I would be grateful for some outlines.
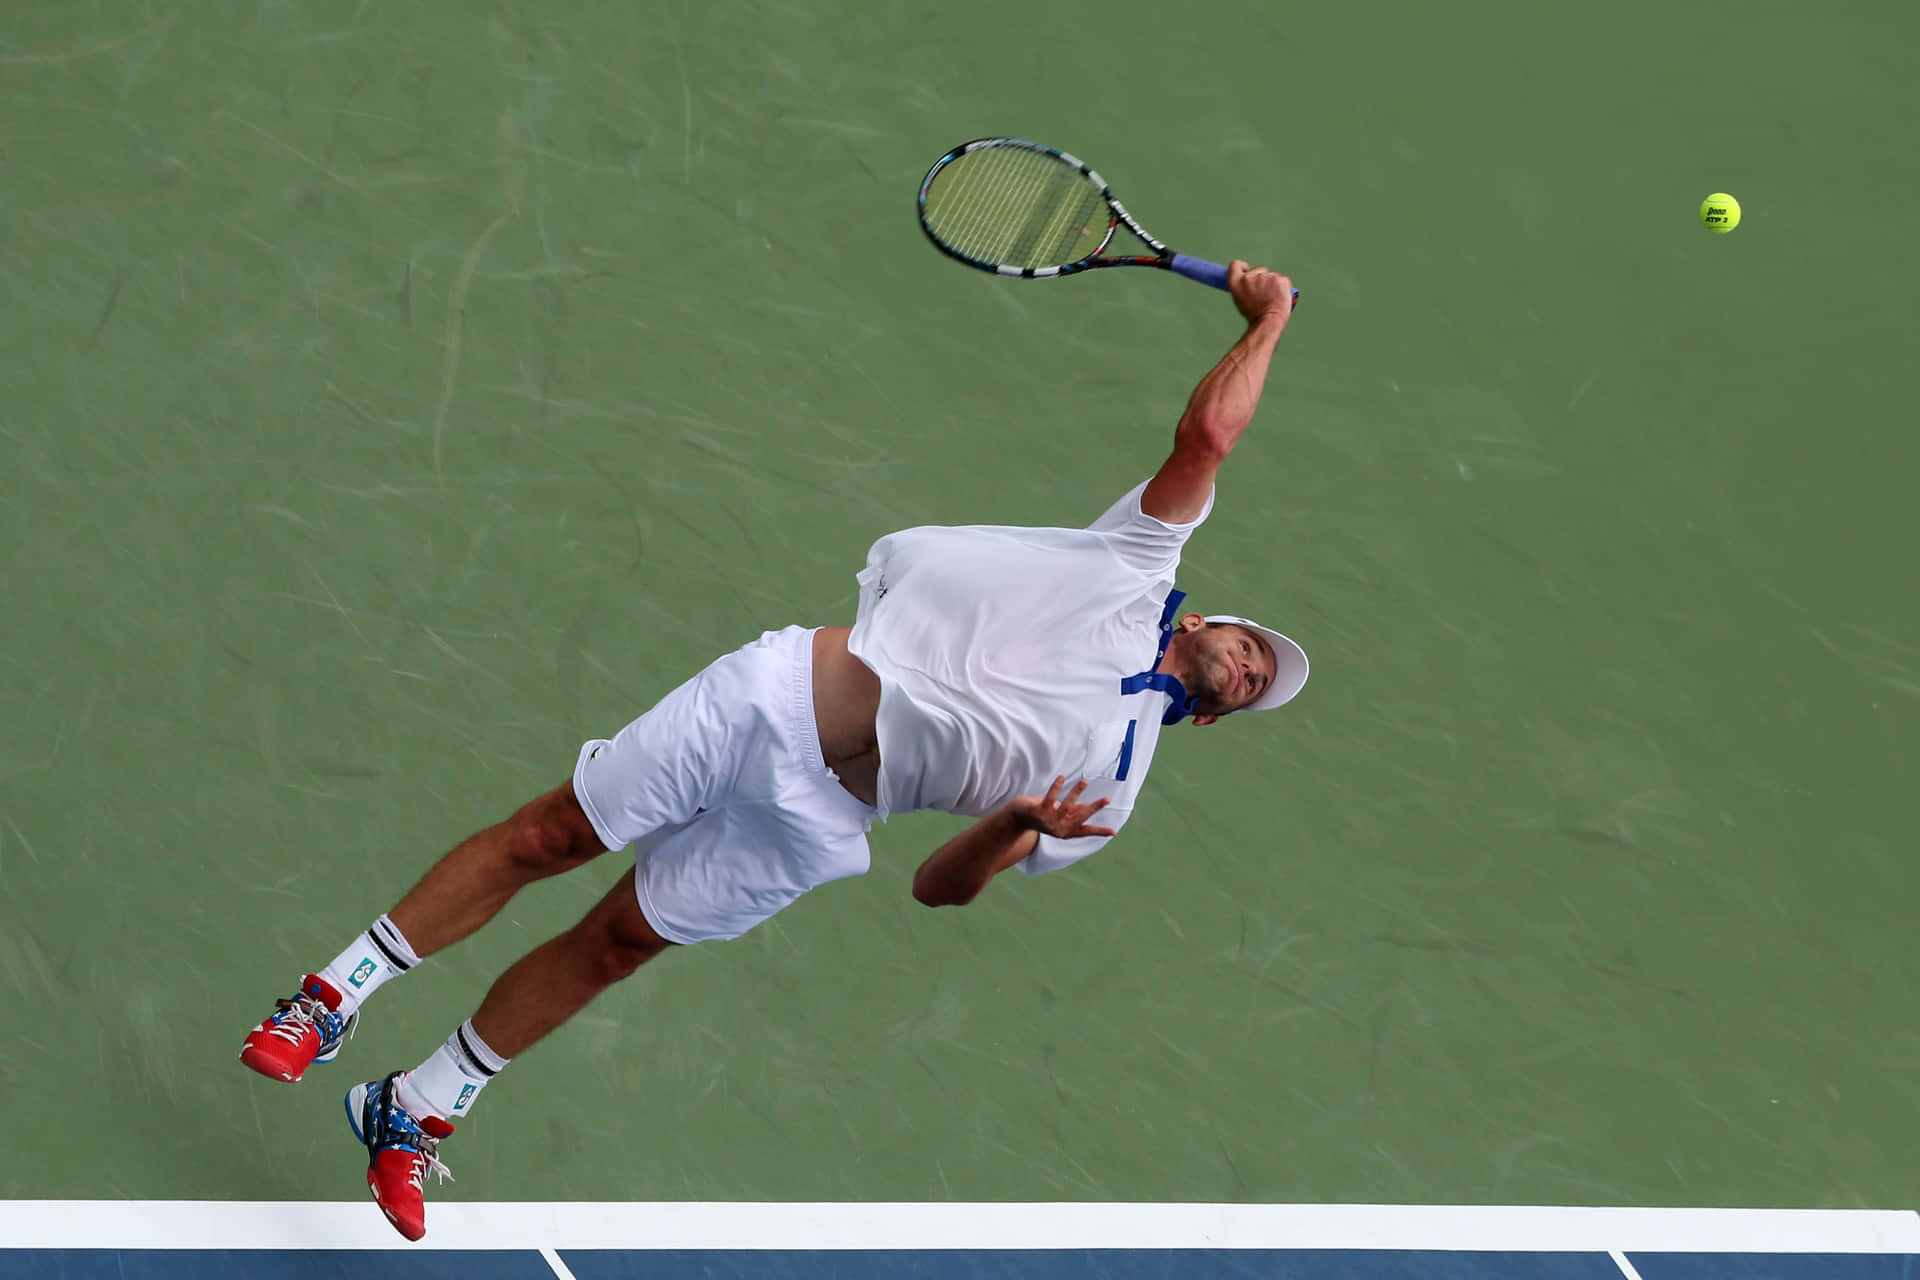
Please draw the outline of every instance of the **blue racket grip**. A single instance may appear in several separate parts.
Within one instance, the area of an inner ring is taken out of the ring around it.
[[[1176,273],[1199,283],[1224,291],[1228,289],[1228,267],[1203,259],[1177,253],[1171,258],[1170,268]]]
[[[1176,253],[1169,263],[1170,269],[1178,274],[1202,284],[1224,291],[1228,289],[1228,267],[1203,259]],[[1301,293],[1297,287],[1292,290],[1296,303]]]

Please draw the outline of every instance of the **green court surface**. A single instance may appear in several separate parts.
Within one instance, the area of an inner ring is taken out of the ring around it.
[[[1288,270],[1306,297],[1181,581],[1195,607],[1267,619],[1306,645],[1314,679],[1279,716],[1168,734],[1124,838],[1070,872],[999,883],[967,910],[927,912],[908,897],[911,870],[959,821],[918,814],[876,829],[872,874],[823,889],[740,941],[667,956],[514,1064],[443,1153],[460,1177],[437,1200],[1093,1200],[1909,1208],[1920,1173],[1913,778],[1920,728],[1912,371],[1914,10],[1903,3],[1041,6],[1028,3],[60,3],[14,0],[0,26],[0,1122],[0,1197],[339,1201],[365,1195],[339,1096],[356,1079],[419,1062],[517,955],[572,922],[627,867],[620,856],[526,892],[488,929],[379,995],[340,1064],[281,1088],[233,1061],[248,1024],[395,900],[447,846],[567,776],[581,740],[609,734],[710,659],[773,626],[848,622],[867,545],[910,523],[1083,523],[1159,464],[1188,391],[1238,331],[1221,295],[1145,271],[1022,284],[963,270],[923,242],[911,200],[926,165],[959,140],[1009,131],[1077,151],[1176,249]],[[1709,236],[1696,209],[1715,190],[1743,201],[1739,231]]]

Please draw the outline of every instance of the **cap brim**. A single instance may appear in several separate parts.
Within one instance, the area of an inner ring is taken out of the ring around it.
[[[1253,702],[1237,710],[1244,712],[1271,710],[1283,705],[1296,696],[1308,680],[1309,662],[1302,647],[1282,634],[1245,618],[1228,615],[1205,616],[1205,622],[1234,624],[1244,627],[1258,635],[1266,642],[1275,659],[1275,673],[1271,685]]]

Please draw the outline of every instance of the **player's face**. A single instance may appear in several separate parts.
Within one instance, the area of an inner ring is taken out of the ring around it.
[[[1264,641],[1243,626],[1224,624],[1207,624],[1180,637],[1188,649],[1186,691],[1195,698],[1195,716],[1221,716],[1249,704],[1264,692],[1274,677],[1274,658]]]

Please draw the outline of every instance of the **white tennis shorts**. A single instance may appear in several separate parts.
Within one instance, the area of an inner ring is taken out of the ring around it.
[[[865,873],[871,864],[866,835],[878,812],[845,790],[822,758],[812,704],[811,630],[788,626],[717,660],[610,739],[585,742],[576,765],[573,788],[587,816],[609,850],[635,845],[637,895],[646,918],[663,937],[680,944],[735,938],[820,884]]]

